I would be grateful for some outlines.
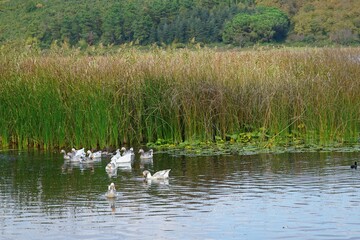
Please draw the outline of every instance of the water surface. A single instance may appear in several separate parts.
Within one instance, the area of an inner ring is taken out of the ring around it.
[[[165,154],[155,154],[153,161],[141,162],[136,154],[133,164],[123,166],[113,175],[106,174],[105,167],[110,159],[104,158],[96,162],[84,164],[72,164],[65,162],[59,153],[20,152],[2,152],[0,154],[0,235],[2,239],[127,239],[359,239],[360,232],[358,212],[360,201],[359,189],[360,177],[360,170],[351,170],[349,166],[358,159],[360,153],[301,153],[269,154],[246,156],[196,157],[176,157]],[[151,172],[171,168],[169,181],[144,182],[140,173],[147,168]],[[104,195],[110,182],[115,182],[119,196],[114,200],[107,199]]]

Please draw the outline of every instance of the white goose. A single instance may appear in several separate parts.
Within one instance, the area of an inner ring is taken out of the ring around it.
[[[110,172],[116,170],[117,169],[117,165],[116,162],[110,162],[110,164],[109,162],[105,168],[106,172]]]
[[[84,148],[83,148],[79,150],[74,149],[76,148],[72,148],[71,152],[70,161],[75,162],[82,162],[85,158],[86,156]]]
[[[65,150],[62,149],[60,152],[61,153],[64,155],[64,157],[63,155],[64,160],[70,160],[71,159],[71,155],[69,153],[67,154]]]
[[[115,185],[116,184],[112,183],[108,186],[108,190],[106,194],[104,195],[108,198],[115,198],[117,195]]]
[[[131,154],[123,155],[122,157],[121,152],[121,151],[122,150],[118,149],[117,148],[116,153],[111,159],[111,162],[115,162],[117,164],[122,163],[126,163],[131,162]]]
[[[127,163],[131,162],[132,156],[131,158],[131,154],[128,154],[123,156],[119,155],[117,156],[116,154],[113,158],[112,156],[111,162],[115,162],[116,164],[123,163]],[[114,158],[115,157],[117,158]]]
[[[167,170],[162,170],[157,172],[153,175],[151,175],[151,173],[147,170],[143,171],[143,175],[145,178],[146,179],[150,179],[148,180],[155,179],[167,179],[169,176],[169,171],[170,173],[171,169],[165,169]]]
[[[72,148],[72,151],[74,154],[73,158],[84,158],[86,156],[85,151],[85,149],[84,148],[77,150],[74,148]]]
[[[128,150],[124,147],[122,147],[120,151],[124,151],[123,152],[122,156],[129,154],[131,154],[133,157],[135,155],[132,147]]]
[[[100,151],[94,152],[94,153],[89,150],[87,152],[89,158],[92,159],[101,158],[102,154],[102,151]]]
[[[121,154],[120,149],[117,149],[116,152],[116,154],[111,157],[111,161],[115,161],[117,158],[121,157]]]
[[[151,148],[148,152],[144,152],[144,150],[142,149],[139,150],[140,155],[140,159],[148,159],[153,158],[153,151]]]

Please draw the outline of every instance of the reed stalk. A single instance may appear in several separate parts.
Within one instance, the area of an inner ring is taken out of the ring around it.
[[[19,52],[9,50],[1,52],[0,67],[0,128],[1,146],[6,146],[54,148],[67,146],[95,148],[154,142],[160,139],[173,143],[188,141],[213,141],[220,138],[225,140],[227,135],[259,131],[261,136],[260,141],[280,141],[291,142],[300,139],[308,144],[356,143],[359,137],[360,109],[360,48],[284,49],[241,51],[219,51],[215,49],[182,50],[165,50],[157,48],[144,51],[133,49],[120,48],[116,54],[88,56],[76,51],[64,53],[59,50],[43,53],[35,51]]]

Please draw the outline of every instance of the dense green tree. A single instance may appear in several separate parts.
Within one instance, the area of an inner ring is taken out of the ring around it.
[[[103,32],[102,39],[103,43],[108,44],[118,44],[122,43],[123,39],[124,39],[122,27],[124,22],[123,15],[121,9],[121,5],[119,4],[115,4],[107,11],[104,18],[102,30]]]
[[[289,22],[288,18],[286,14],[280,10],[275,8],[270,8],[263,7],[259,8],[256,8],[254,12],[250,13],[242,13],[235,16],[231,21],[227,22],[224,30],[223,35],[224,42],[233,44],[243,46],[256,42],[261,42],[280,41],[284,39],[289,29]]]
[[[138,41],[141,44],[149,44],[150,42],[150,38],[152,29],[152,24],[151,19],[149,15],[140,15],[139,18],[138,18],[133,22],[134,40]]]
[[[122,4],[122,10],[120,13],[122,16],[124,20],[122,24],[123,33],[124,39],[125,42],[129,42],[134,40],[134,28],[133,30],[134,25],[133,24],[137,19],[140,15],[140,6],[134,1],[127,1]]]
[[[41,47],[48,47],[54,42],[65,42],[70,45],[90,45],[101,43],[108,44],[120,44],[133,41],[143,44],[180,42],[187,43],[194,39],[198,42],[209,43],[218,43],[222,42],[245,45],[257,42],[282,41],[286,36],[288,41],[319,42],[343,44],[360,43],[360,0],[337,1],[337,0],[229,0],[224,1],[218,0],[110,0],[106,2],[95,0],[54,0],[50,1],[44,0],[33,1],[13,0],[11,1],[0,1],[0,37],[2,42],[18,39],[37,39]],[[266,7],[262,10],[261,6]]]
[[[175,33],[174,38],[175,41],[183,43],[187,41],[188,37],[187,32],[187,27],[186,23],[182,18],[178,16],[175,20],[173,24],[174,26],[177,30]]]
[[[198,6],[202,8],[209,9],[210,9],[218,5],[223,1],[219,0],[196,0]]]
[[[174,42],[188,43],[194,39],[198,42],[208,43],[215,42],[221,42],[222,40],[221,36],[224,22],[242,10],[238,8],[230,8],[226,6],[224,7],[217,7],[212,9],[196,8],[181,12],[174,20],[168,19],[159,24],[158,31],[158,42],[170,43]]]
[[[169,25],[167,21],[164,21],[160,23],[158,28],[157,29],[157,41],[159,42],[168,44],[172,42],[173,36],[174,36],[172,30],[171,25]]]
[[[102,21],[100,15],[100,13],[95,9],[91,7],[87,6],[84,11],[81,11],[77,14],[78,24],[80,32],[80,38],[83,39],[90,45],[97,43],[102,33],[101,29],[102,25]]]

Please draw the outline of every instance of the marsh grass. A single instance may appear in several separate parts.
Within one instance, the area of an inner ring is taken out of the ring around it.
[[[278,144],[332,144],[357,143],[359,135],[360,105],[360,48],[280,49],[241,51],[219,51],[215,49],[196,49],[165,50],[157,48],[145,51],[124,48],[120,48],[116,54],[88,56],[76,51],[63,52],[58,49],[45,54],[37,51],[2,51],[0,62],[0,133],[2,146],[35,147],[49,148],[69,146],[95,148],[152,142],[161,139],[166,142],[179,143],[186,141],[213,141],[222,140],[245,141],[244,136],[266,147]]]

